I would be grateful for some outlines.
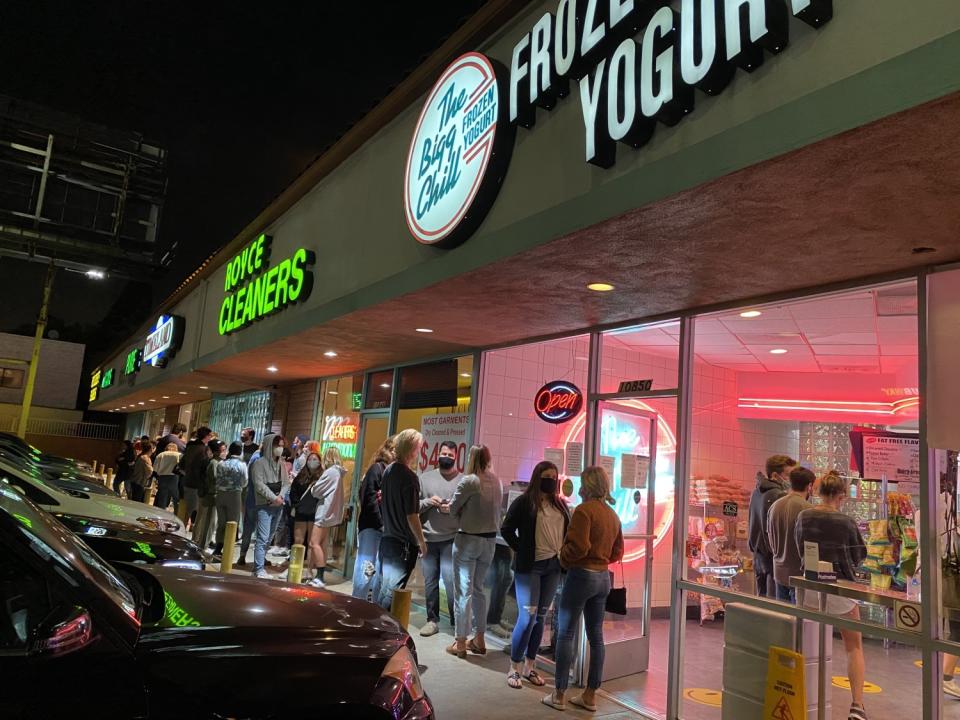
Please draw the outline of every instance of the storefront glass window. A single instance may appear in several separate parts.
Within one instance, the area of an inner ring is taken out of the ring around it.
[[[401,368],[399,372],[400,382],[396,420],[396,431],[411,428],[421,431],[425,439],[418,468],[421,473],[436,467],[440,443],[447,440],[456,442],[458,446],[457,467],[463,472],[469,450],[470,406],[473,381],[473,356],[466,356],[442,362]]]
[[[602,336],[599,388],[600,393],[672,389],[678,386],[680,322],[674,321],[666,323],[612,331]]]
[[[392,370],[386,370],[368,374],[368,384],[366,394],[364,401],[364,408],[369,409],[385,409],[390,407],[392,392],[393,376],[394,374]]]
[[[256,438],[260,439],[271,429],[273,398],[272,393],[268,391],[254,391],[232,395],[215,396],[213,400],[195,403],[191,423],[193,428],[207,423],[220,439],[228,443],[239,440],[241,429],[249,427],[256,431]]]
[[[317,439],[321,446],[321,455],[329,448],[336,448],[340,455],[343,466],[346,470],[342,480],[345,501],[349,506],[354,495],[355,468],[360,430],[360,416],[354,394],[362,391],[363,375],[353,375],[322,381],[320,389],[320,401],[317,415],[318,419]],[[328,534],[327,564],[343,572],[345,568],[346,543],[349,518],[345,517],[343,522]]]
[[[915,282],[911,281],[772,305],[749,307],[695,319],[693,397],[686,573],[690,581],[773,599],[777,594],[770,541],[763,527],[768,510],[750,512],[751,495],[760,487],[768,506],[790,489],[788,474],[768,465],[768,459],[782,456],[811,471],[816,479],[810,501],[822,506],[819,489],[826,473],[835,472],[843,494],[836,507],[854,521],[864,544],[852,536],[838,539],[848,549],[856,581],[876,589],[907,592],[914,571],[919,523],[919,484],[917,292]],[[895,624],[888,608],[862,603],[863,620],[892,628]],[[800,556],[795,541],[791,553],[784,549],[793,529],[779,529],[781,558]],[[722,603],[701,602],[700,618],[711,619],[723,610]],[[799,566],[787,572],[780,563],[783,590]]]

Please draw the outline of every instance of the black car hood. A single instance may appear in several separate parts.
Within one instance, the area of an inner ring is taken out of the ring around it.
[[[146,570],[163,585],[166,612],[158,624],[142,627],[140,645],[142,651],[165,653],[181,651],[225,656],[286,653],[388,658],[406,641],[406,633],[396,621],[375,605],[328,590],[237,575],[228,575],[146,566]]]

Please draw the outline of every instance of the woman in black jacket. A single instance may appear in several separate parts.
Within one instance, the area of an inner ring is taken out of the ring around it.
[[[536,686],[544,686],[544,681],[535,668],[536,655],[543,635],[545,616],[554,598],[561,575],[559,556],[570,518],[569,510],[558,494],[558,468],[548,460],[536,464],[526,491],[509,508],[501,528],[502,537],[515,553],[513,565],[518,614],[512,637],[511,652],[511,666],[507,676],[507,684],[514,689],[522,688],[522,678]]]
[[[113,491],[120,495],[120,488],[124,489],[128,498],[132,496],[130,485],[130,479],[133,467],[136,460],[136,455],[133,443],[128,440],[122,440],[122,446],[121,453],[116,457],[117,471],[113,484]]]
[[[395,448],[393,438],[387,438],[377,451],[373,462],[367,470],[362,481],[359,494],[358,545],[353,578],[353,597],[376,602],[378,597],[380,582],[377,574],[379,542],[382,536],[383,524],[380,507],[381,483],[386,467],[395,460],[394,454]]]

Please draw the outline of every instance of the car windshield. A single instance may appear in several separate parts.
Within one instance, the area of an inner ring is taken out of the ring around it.
[[[132,618],[137,619],[137,607],[132,593],[115,571],[95,554],[91,549],[51,516],[18,493],[10,484],[13,479],[0,468],[0,511],[16,522],[18,529],[26,538],[31,549],[72,585],[77,586],[84,579],[94,584],[113,602]]]

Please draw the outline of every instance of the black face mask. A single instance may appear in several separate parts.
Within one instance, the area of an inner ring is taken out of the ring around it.
[[[443,456],[438,458],[438,465],[440,469],[447,470],[453,468],[455,462],[455,458]]]
[[[556,494],[559,479],[550,477],[540,477],[540,488],[541,492],[551,495]]]

